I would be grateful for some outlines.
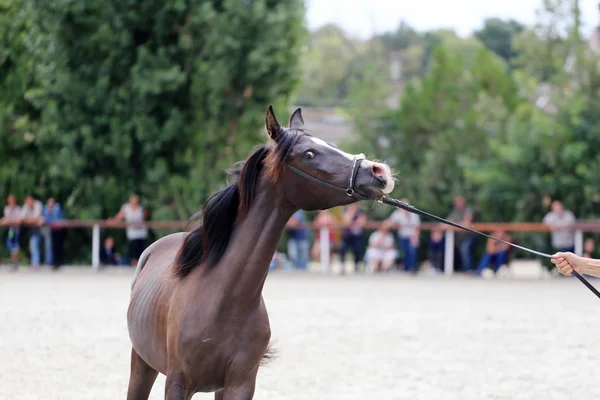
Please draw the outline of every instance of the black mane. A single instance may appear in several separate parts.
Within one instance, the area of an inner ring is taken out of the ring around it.
[[[286,130],[282,132],[282,136],[275,146],[261,145],[252,153],[244,163],[237,163],[235,167],[229,170],[228,174],[239,176],[236,182],[212,195],[205,204],[202,210],[202,221],[200,225],[190,232],[184,241],[176,257],[174,268],[175,275],[181,278],[186,276],[199,265],[204,264],[209,268],[214,267],[222,257],[228,246],[237,220],[245,216],[253,202],[256,194],[257,184],[264,169],[268,169],[266,173],[271,179],[277,180],[280,169],[291,150],[303,132]]]
[[[239,178],[236,182],[212,195],[205,204],[202,210],[202,223],[186,237],[177,255],[175,263],[175,275],[179,277],[185,277],[198,265],[205,264],[209,267],[215,266],[224,253],[229,243],[239,213],[245,213],[251,204],[254,197],[256,184],[264,165],[264,161],[271,149],[264,144],[258,148],[247,160],[241,169],[233,170],[233,174],[239,174]]]

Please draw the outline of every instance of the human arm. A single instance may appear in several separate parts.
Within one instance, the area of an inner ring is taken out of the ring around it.
[[[552,256],[551,262],[556,265],[560,273],[567,276],[570,276],[574,270],[581,274],[591,275],[600,278],[600,260],[578,256],[570,252],[559,252]]]
[[[113,217],[108,219],[111,220],[116,221],[120,221],[124,220],[125,215],[125,211],[124,207],[121,207],[121,208],[117,214]]]

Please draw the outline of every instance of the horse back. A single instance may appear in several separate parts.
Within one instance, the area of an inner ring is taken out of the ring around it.
[[[186,232],[177,232],[159,239],[146,248],[141,255],[133,275],[131,289],[133,289],[142,271],[151,260],[150,265],[154,268],[168,268],[172,263],[179,249],[188,233]]]

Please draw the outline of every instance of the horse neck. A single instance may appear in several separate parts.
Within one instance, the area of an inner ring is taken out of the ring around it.
[[[225,284],[228,299],[235,299],[235,303],[245,308],[260,300],[262,289],[268,273],[270,264],[284,231],[287,222],[297,209],[283,197],[281,186],[261,177],[255,199],[249,209],[237,224],[227,249],[219,264],[215,266],[214,271]]]

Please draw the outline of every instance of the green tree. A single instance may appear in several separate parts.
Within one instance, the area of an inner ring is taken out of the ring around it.
[[[14,148],[27,147],[35,158],[30,164],[32,174],[18,173],[14,180],[24,186],[23,193],[35,191],[43,197],[51,193],[65,204],[70,217],[101,218],[114,215],[132,191],[139,193],[150,210],[160,210],[159,215],[186,218],[213,192],[225,183],[224,170],[234,162],[245,157],[250,148],[263,140],[264,111],[270,102],[284,109],[298,84],[300,50],[304,34],[303,22],[304,8],[301,0],[223,1],[108,1],[92,0],[80,3],[64,0],[42,3],[25,0],[11,0],[10,11],[24,18],[21,22],[9,20],[10,16],[0,21],[10,27],[9,42],[16,36],[20,38],[3,59],[13,78],[2,80],[0,84],[16,86],[13,99],[1,99],[10,105],[3,107],[2,143],[11,142],[10,166],[22,162]],[[7,136],[16,127],[26,131],[25,141]],[[17,186],[4,186],[2,196]],[[19,58],[24,46],[27,50],[23,60]]]
[[[504,59],[509,64],[517,54],[513,46],[513,38],[525,29],[525,26],[519,22],[512,19],[505,20],[498,18],[486,18],[482,28],[474,32],[474,36],[480,40],[488,49]]]
[[[312,106],[335,106],[343,103],[349,93],[353,62],[359,53],[360,41],[351,38],[339,27],[333,24],[328,24],[310,33],[309,43],[303,54],[302,63],[302,83],[298,90],[296,104]]]

